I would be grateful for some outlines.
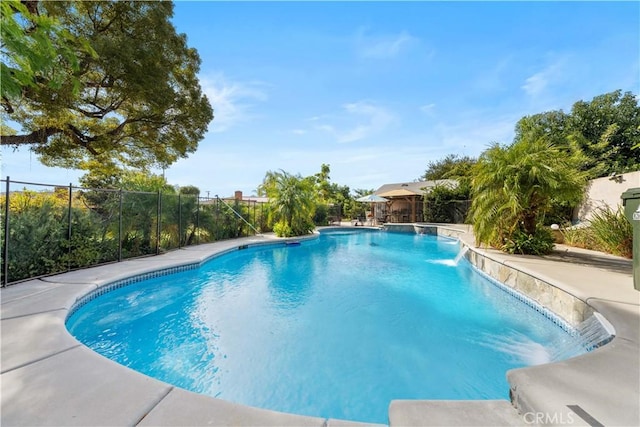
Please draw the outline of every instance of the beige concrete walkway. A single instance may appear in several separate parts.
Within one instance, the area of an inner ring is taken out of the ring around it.
[[[343,426],[359,424],[338,420],[299,416],[252,408],[188,392],[145,376],[98,355],[74,339],[67,331],[64,324],[69,310],[77,299],[100,287],[118,280],[161,269],[200,263],[213,255],[235,250],[242,245],[273,243],[273,237],[266,236],[227,241],[187,248],[156,257],[127,261],[30,281],[0,290],[1,366],[1,426],[66,425],[97,426],[143,425],[150,426],[206,425],[253,426]],[[616,329],[616,338],[609,344],[589,354],[560,363],[510,371],[509,380],[522,399],[520,415],[507,401],[451,402],[425,401],[395,401],[390,408],[390,425],[533,425],[531,412],[539,419],[541,413],[548,418],[533,420],[545,425],[566,425],[569,414],[573,425],[640,425],[640,372],[638,368],[640,332],[640,294],[631,287],[630,261],[589,252],[563,248],[553,256],[545,258],[511,256],[487,251],[488,255],[522,269],[539,275],[586,301],[609,319]],[[467,242],[471,237],[466,233],[461,238]]]

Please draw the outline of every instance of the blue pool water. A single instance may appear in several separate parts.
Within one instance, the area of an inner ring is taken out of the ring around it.
[[[433,236],[360,231],[356,232],[331,232],[297,246],[254,247],[214,258],[198,269],[147,280],[112,291],[80,307],[66,323],[70,332],[90,348],[128,367],[182,388],[243,404],[306,415],[386,423],[388,406],[392,399],[508,399],[507,369],[547,362],[554,346],[563,345],[571,338],[561,328],[475,272],[467,261],[453,262],[458,252],[458,242]]]

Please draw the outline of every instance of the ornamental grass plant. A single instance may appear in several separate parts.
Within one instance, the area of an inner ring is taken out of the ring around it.
[[[563,235],[565,244],[576,247],[599,251],[628,258],[632,258],[633,244],[633,229],[631,224],[627,219],[622,208],[620,207],[615,211],[609,208],[600,208],[595,211],[587,226],[578,228],[571,228],[563,230]]]

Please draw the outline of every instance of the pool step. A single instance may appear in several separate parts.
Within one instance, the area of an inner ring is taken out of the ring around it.
[[[508,400],[459,401],[437,400],[393,400],[389,408],[389,427],[396,427],[459,426],[521,426],[525,424],[524,420]]]

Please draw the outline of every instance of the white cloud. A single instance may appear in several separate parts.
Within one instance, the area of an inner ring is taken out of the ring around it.
[[[525,82],[521,87],[530,97],[537,97],[544,93],[548,87],[561,81],[562,77],[563,61],[559,60],[549,65],[541,71],[537,72],[526,79]]]
[[[358,102],[346,104],[341,107],[346,114],[337,117],[327,116],[325,120],[341,121],[340,126],[332,124],[324,123],[316,125],[315,128],[328,133],[334,136],[338,142],[345,143],[352,142],[364,139],[381,132],[394,122],[395,118],[393,114],[384,108],[367,101],[358,101]]]
[[[545,72],[540,72],[526,79],[525,84],[521,87],[531,96],[536,96],[542,92],[546,87],[548,83],[548,78]]]
[[[334,127],[330,125],[324,124],[320,125],[318,125],[317,124],[316,129],[330,133],[336,133],[336,131]]]
[[[386,59],[395,57],[401,52],[406,49],[414,42],[418,40],[407,32],[403,31],[398,34],[377,36],[373,35],[367,35],[365,29],[361,28],[357,33],[356,38],[356,47],[358,55],[363,58],[380,59]]]
[[[434,109],[436,105],[435,103],[429,103],[431,104],[427,104],[420,107],[420,111],[426,114],[432,114]]]
[[[256,102],[263,102],[267,100],[267,95],[264,89],[265,84],[258,82],[236,82],[230,81],[221,75],[211,77],[204,77],[200,79],[200,83],[214,110],[214,119],[211,124],[209,130],[212,132],[223,132],[235,126],[239,123],[250,120],[256,116],[251,112]]]

